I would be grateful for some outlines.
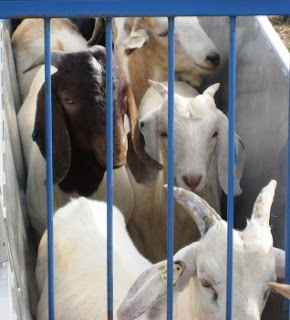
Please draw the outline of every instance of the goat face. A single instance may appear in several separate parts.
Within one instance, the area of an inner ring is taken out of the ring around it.
[[[200,85],[201,79],[200,74],[208,74],[216,71],[220,64],[220,56],[215,45],[202,28],[199,23],[197,17],[177,17],[175,20],[175,70],[177,74],[177,79],[187,80],[195,85]],[[131,19],[126,18],[124,24],[124,28],[129,37],[123,40],[126,53],[130,54],[138,49],[142,49],[150,60],[156,60],[156,64],[165,71],[167,70],[168,27],[168,22],[167,18],[142,18]],[[124,32],[119,31],[120,37],[124,36]]]
[[[65,192],[77,192],[81,195],[88,196],[97,190],[106,169],[106,92],[105,49],[99,45],[90,50],[81,52],[62,54],[57,63],[58,71],[52,77],[53,137],[54,172],[54,183],[59,185]],[[127,136],[124,126],[124,117],[126,112],[130,119],[131,129],[135,132],[130,137],[133,150],[141,160],[156,170],[160,170],[161,166],[147,155],[141,145],[139,133],[136,129],[137,117],[136,106],[124,74],[114,59],[113,104],[113,128],[114,132],[113,139],[114,150],[113,157],[113,164],[115,168],[125,165],[128,146]],[[45,157],[44,86],[43,84],[38,96],[35,124],[38,131],[36,140],[41,152]]]
[[[221,111],[217,109],[213,98],[215,93],[219,87],[219,84],[215,84],[204,91],[204,93],[193,98],[188,98],[175,94],[175,150],[174,163],[175,167],[174,172],[175,182],[177,186],[196,192],[202,192],[208,178],[208,170],[210,163],[213,160],[215,149],[218,157],[218,171],[221,188],[227,193],[227,152],[228,130],[228,119]],[[163,96],[162,107],[141,119],[143,124],[142,130],[148,142],[146,149],[154,159],[159,159],[159,151],[162,150],[163,160],[167,159],[167,141],[168,129],[167,124],[168,114],[167,87],[157,82],[153,82],[152,86]],[[239,182],[242,174],[244,163],[244,149],[241,143],[238,135],[236,135],[236,149],[238,162],[236,166],[235,195],[241,193]]]
[[[200,230],[201,236],[200,240],[178,251],[174,257],[174,263],[181,271],[175,282],[174,315],[176,319],[180,319],[221,320],[226,318],[226,293],[227,271],[227,223],[202,199],[197,195],[189,191],[179,188],[174,188],[175,199],[188,213],[194,220]],[[270,211],[277,182],[271,181],[260,193],[255,203],[251,219],[243,232],[233,230],[233,250],[234,254],[233,267],[233,290],[232,319],[239,320],[259,320],[269,294],[268,282],[275,280],[277,276],[283,276],[284,271],[285,255],[284,251],[273,247],[273,241],[269,224]],[[166,310],[164,302],[161,298],[166,296],[167,289],[163,282],[159,273],[157,264],[144,271],[134,283],[120,307],[118,311],[119,318],[128,320],[136,318],[147,311],[153,318],[166,319]]]

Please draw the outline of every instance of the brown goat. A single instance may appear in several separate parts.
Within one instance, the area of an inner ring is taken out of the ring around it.
[[[106,167],[106,74],[105,65],[106,57],[105,48],[96,45],[92,50],[62,54],[57,63],[58,71],[51,76],[52,87],[53,129],[54,183],[59,185],[64,192],[76,192],[83,196],[90,196],[98,187],[103,178]],[[131,130],[130,139],[137,158],[154,170],[159,170],[163,167],[150,157],[145,151],[141,143],[140,134],[137,123],[137,110],[131,90],[128,85],[125,74],[114,58],[113,65],[114,70],[113,85],[113,141],[114,146],[113,161],[114,169],[125,164],[128,146],[124,124],[124,114],[128,115],[130,122]],[[44,83],[38,95],[35,125],[38,131],[36,141],[44,158],[45,156],[45,99],[44,90]],[[144,180],[140,181],[148,186],[147,176],[143,176]],[[134,161],[130,161],[129,166],[135,166]]]
[[[89,50],[72,53],[52,52],[52,65],[56,66],[57,70],[52,67],[51,81],[52,85],[53,145],[54,211],[66,204],[71,197],[88,196],[100,200],[106,200],[106,191],[104,175],[106,170],[106,80],[105,61],[106,55],[104,47],[96,46]],[[140,182],[150,186],[155,176],[162,167],[145,152],[137,123],[137,111],[134,99],[123,71],[114,58],[113,65],[113,140],[114,150],[113,157],[114,173],[114,203],[123,213],[127,222],[130,218],[134,202],[131,186],[124,164],[128,163],[133,172],[138,172],[138,167],[146,165],[143,175],[138,175],[136,179]],[[36,240],[39,240],[46,227],[46,215],[45,158],[45,98],[44,70],[42,66],[37,72],[34,78],[29,92],[18,114],[18,122],[27,172],[27,182],[26,199],[31,223],[36,233]],[[125,114],[129,117],[131,131],[128,136],[125,131],[124,120]],[[43,63],[43,57],[42,58],[27,69]],[[32,142],[31,135],[32,131],[36,142]],[[130,157],[130,162],[125,158]]]

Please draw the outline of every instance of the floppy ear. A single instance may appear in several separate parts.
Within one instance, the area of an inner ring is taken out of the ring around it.
[[[58,184],[64,179],[69,169],[71,161],[71,148],[69,132],[68,131],[63,108],[57,96],[56,91],[57,83],[56,78],[56,74],[53,74],[51,78],[51,94],[53,137],[53,180],[54,184]],[[35,119],[35,128],[33,134],[33,138],[36,142],[44,158],[46,157],[45,136],[45,84],[43,84],[39,92],[37,100],[37,109]]]
[[[149,41],[149,34],[147,29],[143,27],[141,27],[139,23],[140,19],[141,18],[135,18],[129,37],[128,42],[125,49],[125,53],[128,55],[130,54],[136,49],[140,48]]]
[[[133,175],[134,175],[136,181],[145,185],[145,186],[152,187],[156,184],[157,179],[159,170],[163,169],[162,165],[158,163],[159,155],[158,140],[156,135],[154,142],[157,151],[153,152],[145,146],[145,150],[141,139],[142,139],[138,124],[137,110],[133,94],[129,87],[125,98],[127,105],[127,112],[129,119],[130,123],[131,131],[128,135],[128,145],[127,162]],[[154,120],[153,122],[153,128],[151,123],[151,129],[150,134],[153,135],[157,133],[156,127],[154,131]]]
[[[219,133],[217,137],[218,141],[218,172],[220,184],[223,190],[227,195],[228,191],[228,174],[227,176],[228,168],[228,119],[222,111],[218,110],[219,116]],[[234,196],[239,196],[242,192],[240,185],[240,181],[243,171],[245,159],[245,149],[243,144],[239,136],[235,133],[235,143],[236,161],[234,175],[235,175],[234,186]]]
[[[118,309],[117,314],[119,320],[131,320],[135,319],[143,314],[156,304],[161,299],[167,294],[167,288],[161,277],[159,266],[164,264],[164,262],[156,264],[142,273],[138,278],[130,289],[125,298]],[[175,290],[182,290],[196,270],[196,256],[198,243],[194,243],[180,250],[174,257],[174,263],[183,269],[182,270],[174,286]]]

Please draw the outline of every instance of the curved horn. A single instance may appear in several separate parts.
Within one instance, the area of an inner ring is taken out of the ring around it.
[[[88,46],[92,46],[95,43],[99,43],[101,39],[104,34],[105,27],[105,23],[103,18],[96,18],[95,21],[93,32],[90,39],[88,41]]]
[[[222,219],[211,206],[204,200],[194,193],[190,191],[180,188],[174,187],[174,195],[175,199],[187,212],[194,220],[197,225],[202,236],[206,234],[206,232],[218,221]],[[166,185],[163,186],[167,189],[169,187]]]
[[[287,284],[283,284],[274,282],[269,282],[268,285],[271,289],[275,291],[288,299],[290,299],[290,285]]]
[[[58,50],[55,50],[51,51],[51,65],[57,67],[58,64],[60,60],[61,60],[65,53],[62,51]],[[31,70],[36,67],[41,65],[45,63],[45,54],[44,54],[39,57],[29,66],[23,70],[23,73],[25,73]]]
[[[253,219],[257,219],[259,221],[264,224],[269,224],[270,212],[274,197],[277,183],[275,180],[271,180],[269,184],[261,190],[254,204],[252,216]]]

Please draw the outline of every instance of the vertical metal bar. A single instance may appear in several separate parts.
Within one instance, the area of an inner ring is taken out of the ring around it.
[[[285,247],[286,247],[285,276],[285,283],[290,284],[290,79],[289,81],[289,95],[288,100],[289,98],[288,111],[288,139],[287,170],[287,179],[286,184],[287,188],[286,209],[286,242]],[[286,319],[290,320],[290,306],[289,299],[286,299],[285,303],[286,315]]]
[[[169,17],[168,20],[169,27],[168,46],[168,89],[169,87],[168,96],[168,194],[167,203],[168,207],[167,218],[167,319],[170,320],[172,319],[173,307],[173,245],[174,241],[173,237],[174,223],[174,199],[173,195],[174,175],[174,92],[175,70],[175,46],[174,23],[174,17]]]
[[[48,255],[48,294],[49,316],[49,320],[54,320],[54,266],[53,243],[53,178],[52,173],[53,173],[52,150],[52,118],[51,95],[51,74],[50,70],[51,62],[50,50],[51,52],[50,43],[50,21],[49,17],[44,19],[45,31],[45,113],[46,121],[45,119],[46,127],[46,158],[47,190],[47,241],[48,249],[47,247]]]
[[[234,173],[235,151],[235,146],[234,142],[235,134],[235,103],[236,81],[236,33],[235,35],[236,27],[236,17],[232,16],[230,19],[230,41],[229,64],[229,135],[228,158],[228,187],[227,210],[227,220],[228,224],[227,237],[227,294],[226,315],[226,319],[230,320],[232,316],[232,291],[233,269],[233,235],[234,213]]]
[[[108,320],[113,320],[113,221],[112,217],[113,195],[113,102],[112,98],[113,94],[113,90],[112,59],[112,23],[111,18],[106,18],[106,141],[107,145],[106,146],[107,180],[107,250],[107,296],[108,316]]]

